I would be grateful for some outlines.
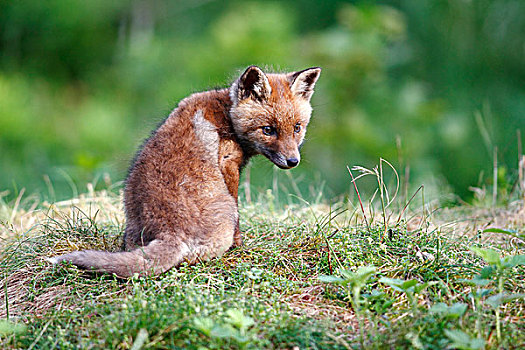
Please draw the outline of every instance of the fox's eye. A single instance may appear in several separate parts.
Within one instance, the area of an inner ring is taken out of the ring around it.
[[[276,134],[276,129],[270,126],[265,126],[261,128],[263,133],[264,134],[268,136],[272,136]]]
[[[295,133],[299,133],[301,131],[301,127],[300,123],[297,123],[294,127],[294,131]]]

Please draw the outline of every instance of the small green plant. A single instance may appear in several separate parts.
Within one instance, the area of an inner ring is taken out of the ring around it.
[[[462,317],[465,313],[468,307],[468,305],[464,303],[458,302],[451,305],[450,306],[442,302],[440,302],[435,304],[430,308],[429,312],[437,313],[447,318],[456,319]]]
[[[17,323],[7,320],[0,320],[0,337],[14,334],[14,335],[18,334],[22,334],[26,332],[27,331],[27,327],[25,324],[21,323]]]
[[[485,345],[485,341],[483,339],[479,338],[472,337],[468,334],[460,330],[454,329],[453,330],[445,329],[444,332],[447,337],[451,342],[448,347],[454,349],[469,350],[476,350],[483,349]]]
[[[492,277],[497,284],[497,294],[489,297],[485,301],[486,304],[490,306],[495,310],[496,320],[496,331],[498,342],[501,342],[501,330],[500,307],[502,304],[525,297],[525,293],[505,294],[504,287],[505,277],[509,270],[520,265],[525,265],[525,255],[511,255],[501,258],[499,253],[495,250],[488,248],[485,249],[476,247],[471,247],[471,251],[484,259],[489,266],[482,269],[481,277],[475,281],[480,285],[485,284],[487,280]],[[486,294],[482,290],[479,297],[477,296],[478,304],[482,294]]]
[[[363,266],[358,268],[356,272],[353,272],[349,270],[339,270],[339,276],[325,275],[319,276],[319,280],[326,283],[332,283],[341,285],[346,287],[347,297],[351,304],[358,319],[360,336],[360,343],[363,348],[364,346],[364,324],[361,306],[361,291],[368,281],[376,272],[376,268],[373,266]]]
[[[396,291],[401,292],[406,294],[413,312],[415,316],[418,312],[417,300],[415,296],[423,291],[428,287],[437,283],[438,282],[431,282],[419,283],[416,279],[408,280],[396,279],[383,277],[378,281],[389,286]]]
[[[448,345],[451,348],[469,350],[483,349],[485,345],[485,340],[478,335],[477,337],[473,337],[467,333],[460,329],[444,329],[445,336],[452,342]],[[459,302],[455,303],[450,306],[442,302],[440,302],[433,305],[429,310],[432,313],[438,314],[447,319],[452,320],[461,319],[465,314],[468,308],[467,304]]]
[[[476,318],[476,329],[478,337],[484,337],[482,326],[482,319],[483,315],[482,304],[482,299],[489,295],[492,289],[482,288],[488,285],[491,281],[485,278],[486,276],[482,275],[478,275],[471,279],[462,279],[458,281],[471,285],[475,286],[476,289],[472,291],[468,294],[469,299],[473,301],[473,309],[475,310]]]
[[[251,317],[244,315],[243,311],[238,309],[229,309],[225,312],[227,316],[224,320],[224,322],[214,322],[211,318],[205,317],[198,317],[193,320],[194,328],[210,338],[216,338],[229,339],[238,345],[242,349],[246,348],[252,338],[248,331],[255,323]]]

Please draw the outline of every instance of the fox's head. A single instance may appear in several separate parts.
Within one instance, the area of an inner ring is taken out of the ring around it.
[[[231,87],[230,94],[232,105],[230,112],[232,122],[235,132],[244,148],[255,154],[263,154],[276,165],[283,169],[293,168],[299,164],[300,158],[299,150],[302,144],[310,118],[312,109],[310,103],[314,86],[322,70],[317,67],[286,74],[266,74],[259,68],[255,66],[250,66]]]

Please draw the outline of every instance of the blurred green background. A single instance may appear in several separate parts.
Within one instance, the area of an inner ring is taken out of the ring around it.
[[[325,184],[325,190],[331,197],[348,191],[350,185],[346,165],[375,166],[380,156],[389,160],[417,187],[422,183],[442,191],[451,191],[468,200],[470,187],[491,184],[494,147],[496,147],[501,176],[515,173],[520,144],[517,131],[521,128],[521,143],[525,134],[525,2],[520,0],[469,0],[331,1],[219,1],[191,0],[169,1],[48,0],[44,1],[0,1],[0,192],[7,190],[13,198],[22,188],[52,200],[67,198],[93,180],[105,187],[101,174],[108,173],[114,183],[125,178],[127,168],[139,144],[176,105],[179,100],[193,92],[229,84],[248,65],[254,64],[280,71],[299,70],[313,65],[324,68],[313,98],[314,113],[300,168],[291,172],[300,192]],[[275,173],[287,180],[288,176],[273,170],[269,162],[258,159],[251,169],[252,186],[269,187]]]

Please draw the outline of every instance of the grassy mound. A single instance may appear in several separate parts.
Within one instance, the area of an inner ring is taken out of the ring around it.
[[[79,249],[119,250],[124,224],[121,196],[105,192],[89,192],[77,198],[56,204],[4,203],[0,205],[1,224],[0,341],[2,348],[95,348],[106,349],[173,348],[206,349],[236,348],[260,349],[264,348],[295,349],[399,348],[442,349],[448,346],[462,349],[513,348],[525,345],[524,261],[525,247],[525,209],[521,200],[504,209],[457,208],[432,211],[427,208],[410,213],[402,209],[366,211],[342,201],[336,204],[294,205],[280,208],[269,193],[265,200],[241,204],[241,228],[244,232],[245,245],[209,262],[173,269],[162,276],[122,280],[110,275],[95,275],[66,265],[52,266],[44,258]]]

